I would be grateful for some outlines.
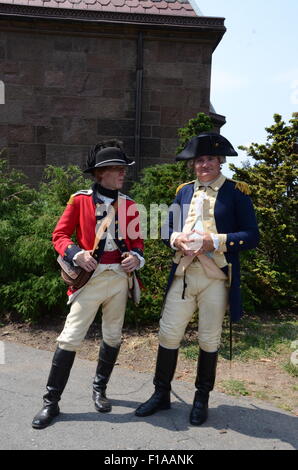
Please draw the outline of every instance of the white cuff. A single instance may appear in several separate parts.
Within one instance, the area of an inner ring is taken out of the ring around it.
[[[217,251],[219,248],[219,242],[220,244],[219,238],[216,234],[212,233],[210,233],[211,238],[212,238],[215,251]]]
[[[173,250],[177,251],[178,249],[178,248],[174,246],[175,241],[177,237],[182,233],[180,232],[173,232],[170,238],[170,245]]]
[[[143,268],[144,264],[145,264],[145,260],[139,253],[132,251],[130,251],[130,253],[138,258],[140,262],[139,266],[135,269],[138,270],[142,268]]]
[[[72,260],[74,266],[76,267],[78,266],[75,261],[78,255],[85,252],[87,250],[82,250],[78,252],[77,252],[74,256]]]

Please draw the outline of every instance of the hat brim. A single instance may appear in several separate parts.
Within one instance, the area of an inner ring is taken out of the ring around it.
[[[104,167],[115,166],[133,166],[135,163],[136,162],[130,159],[125,160],[127,161],[119,160],[107,160],[99,163],[93,167],[88,168],[82,171],[85,173],[92,173],[93,170]]]
[[[190,139],[183,150],[178,154],[176,156],[175,161],[185,161],[193,159],[197,157],[206,155],[209,156],[227,157],[228,156],[235,157],[239,155],[235,150],[231,143],[223,136],[217,133],[211,132],[205,132],[207,133],[202,133]]]

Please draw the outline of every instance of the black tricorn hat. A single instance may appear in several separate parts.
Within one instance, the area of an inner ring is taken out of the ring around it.
[[[87,161],[87,167],[84,171],[84,173],[92,173],[94,169],[103,167],[119,165],[130,166],[135,164],[135,162],[127,157],[123,150],[117,147],[107,147],[103,148],[100,146],[96,145],[89,150]]]
[[[212,132],[204,132],[193,138],[188,142],[186,146],[176,157],[176,161],[185,160],[189,160],[196,157],[201,156],[207,155],[212,156],[237,156],[238,154],[228,140],[220,134]]]

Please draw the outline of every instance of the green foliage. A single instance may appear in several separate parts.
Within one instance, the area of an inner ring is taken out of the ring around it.
[[[32,209],[37,207],[37,196],[36,191],[32,190],[25,184],[22,181],[24,177],[21,172],[15,170],[9,171],[6,160],[0,160],[0,212],[1,216],[0,223],[0,244],[1,248],[0,253],[0,285],[2,286],[9,280],[10,276],[14,277],[18,274],[19,268],[19,260],[22,264],[24,259],[17,260],[16,249],[16,245],[27,230],[28,227],[31,227],[34,220],[32,213]]]
[[[197,136],[200,132],[208,132],[212,131],[213,127],[213,123],[211,118],[207,114],[200,112],[202,113],[198,113],[196,117],[192,119],[190,119],[186,125],[178,130],[179,140],[179,146],[177,150],[177,154],[178,153],[183,150],[188,141],[193,137]]]
[[[257,250],[243,253],[242,257],[243,279],[243,291],[246,304],[250,309],[254,309],[258,306],[267,309],[274,309],[297,306],[297,273],[298,254],[296,249],[298,228],[297,197],[298,158],[295,148],[295,143],[298,138],[298,114],[294,115],[287,126],[280,115],[274,114],[274,125],[266,129],[268,135],[266,145],[261,145],[254,143],[249,147],[240,147],[256,160],[255,165],[246,164],[241,168],[230,165],[231,169],[235,172],[235,179],[247,182],[251,189],[261,234],[261,241]]]
[[[65,308],[65,287],[59,276],[59,270],[56,260],[57,256],[52,246],[51,239],[52,232],[58,219],[61,214],[70,195],[79,189],[86,188],[86,183],[78,167],[71,166],[66,169],[51,167],[46,168],[44,178],[38,191],[23,183],[24,175],[20,172],[9,170],[6,160],[0,160],[0,211],[1,215],[0,228],[0,241],[1,245],[0,264],[0,299],[0,315],[6,312],[17,312],[24,321],[36,321],[43,313],[58,312]]]
[[[259,360],[263,358],[275,358],[282,354],[288,354],[290,357],[291,349],[291,344],[298,336],[298,321],[296,315],[289,313],[283,313],[278,318],[267,314],[254,315],[250,314],[243,317],[242,321],[233,325],[233,359],[245,362],[248,360]],[[227,315],[225,316],[221,345],[219,353],[222,358],[229,359],[230,355],[230,346],[229,319]],[[197,340],[190,336],[190,340],[186,337],[182,343],[181,347],[181,351],[184,356],[189,359],[197,360],[198,354],[198,349]]]
[[[233,357],[238,360],[245,361],[249,359],[257,360],[263,358],[273,358],[284,352],[290,353],[291,342],[297,338],[298,332],[298,322],[296,317],[291,314],[284,314],[277,318],[271,315],[262,315],[254,316],[250,314],[244,316],[241,322],[233,325]],[[229,335],[228,320],[226,317],[225,322],[225,326],[222,338],[222,344],[220,354],[227,359],[229,358]]]
[[[298,367],[293,364],[289,361],[283,366],[286,371],[287,372],[293,377],[298,377]],[[297,387],[298,388],[297,386],[295,391],[297,391]]]
[[[245,381],[237,380],[233,379],[229,379],[221,382],[221,386],[225,391],[228,394],[234,396],[246,396],[250,394],[246,387]]]
[[[54,210],[57,211],[58,205],[63,210],[71,194],[91,184],[82,176],[82,170],[77,166],[73,165],[69,165],[67,168],[50,166],[46,167],[43,179],[45,180],[41,184],[40,190],[42,199],[44,200],[49,207],[54,207]]]
[[[143,205],[149,210],[150,204],[165,204],[169,205],[173,200],[177,186],[180,184],[193,179],[193,175],[187,167],[185,162],[177,162],[179,163],[154,165],[146,168],[141,171],[141,176],[139,181],[133,184],[130,193],[137,202]]]

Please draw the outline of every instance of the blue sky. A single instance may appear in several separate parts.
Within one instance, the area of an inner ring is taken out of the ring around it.
[[[245,0],[241,2],[237,0],[190,0],[194,7],[198,6],[204,16],[214,16],[226,18],[225,23],[227,30],[213,55],[211,93],[211,101],[217,113],[226,116],[227,124],[222,128],[221,133],[230,140],[234,146],[250,144],[250,142],[265,143],[267,135],[265,129],[273,123],[273,113],[280,113],[287,122],[291,117],[292,113],[298,110],[298,0]],[[245,152],[238,151],[239,155],[236,159],[227,158],[228,162],[233,162],[240,166],[242,161],[247,159]],[[224,173],[229,175],[228,165],[224,165]]]

